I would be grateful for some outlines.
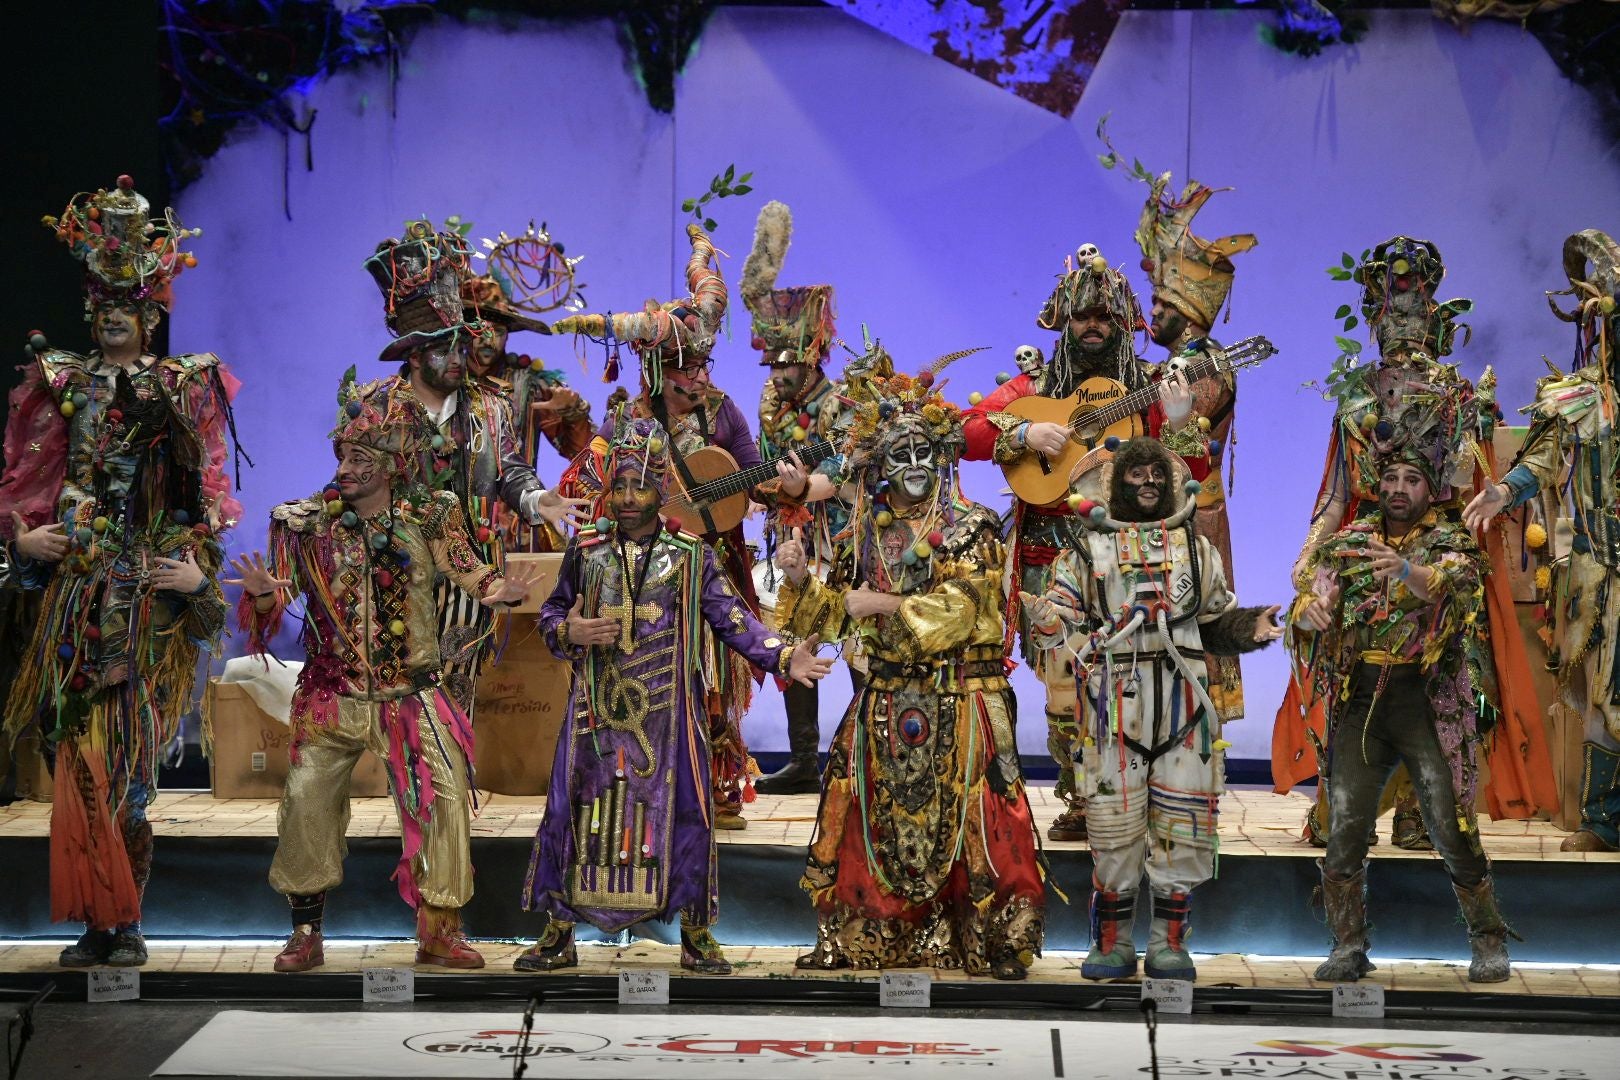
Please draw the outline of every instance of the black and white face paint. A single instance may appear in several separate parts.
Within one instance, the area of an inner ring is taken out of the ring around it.
[[[936,477],[935,449],[929,441],[919,434],[908,433],[889,445],[885,452],[883,477],[891,487],[900,491],[910,500],[920,500],[928,494]]]

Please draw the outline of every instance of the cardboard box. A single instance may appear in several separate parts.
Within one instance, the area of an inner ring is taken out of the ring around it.
[[[538,567],[539,577],[535,582],[526,600],[505,610],[514,615],[538,615],[543,604],[555,588],[563,557],[561,553],[506,553],[505,566],[508,575],[530,572]]]
[[[292,729],[263,711],[240,685],[210,679],[204,703],[205,714],[211,718],[212,740],[210,771],[213,795],[221,799],[249,798],[280,799],[289,769],[288,749]],[[363,753],[351,776],[351,798],[384,796],[388,794],[386,773],[382,761],[369,751]]]
[[[545,795],[564,717],[572,678],[571,667],[551,655],[532,615],[514,615],[508,626],[496,628],[506,642],[496,662],[486,663],[477,688],[473,721],[478,789],[514,796]],[[528,558],[556,559],[560,556],[540,555]]]

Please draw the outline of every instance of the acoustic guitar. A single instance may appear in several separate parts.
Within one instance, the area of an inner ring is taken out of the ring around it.
[[[1013,492],[1026,503],[1045,506],[1056,502],[1068,494],[1070,472],[1080,459],[1111,436],[1124,440],[1146,433],[1146,412],[1160,396],[1157,383],[1129,392],[1123,384],[1101,376],[1085,380],[1073,395],[1060,400],[1032,395],[1009,402],[1004,411],[1033,423],[1050,422],[1070,429],[1070,438],[1060,455],[1029,453],[1004,466],[1004,474]],[[1260,363],[1277,351],[1266,338],[1257,336],[1240,341],[1227,349],[1211,346],[1191,357],[1178,357],[1168,363],[1179,365],[1187,383]]]
[[[683,457],[685,473],[671,461],[671,475],[674,489],[660,510],[661,516],[678,518],[686,531],[707,536],[723,534],[742,522],[747,513],[750,489],[777,476],[775,457],[749,469],[739,469],[735,458],[723,448],[708,446]],[[808,441],[794,449],[800,461],[807,470],[834,454],[834,448],[825,438]]]

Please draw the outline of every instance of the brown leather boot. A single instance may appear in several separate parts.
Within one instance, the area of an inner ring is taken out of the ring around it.
[[[484,959],[468,942],[462,929],[459,909],[438,907],[424,903],[418,909],[417,927],[418,947],[414,963],[457,969],[475,969],[484,967]]]
[[[1487,983],[1507,981],[1511,973],[1510,959],[1506,943],[1507,936],[1522,940],[1505,922],[1497,906],[1492,878],[1488,873],[1477,886],[1467,888],[1452,882],[1469,932],[1472,956],[1468,977],[1470,982]]]
[[[1328,926],[1334,937],[1334,946],[1328,958],[1316,969],[1313,978],[1319,981],[1334,982],[1351,982],[1376,969],[1367,956],[1369,945],[1366,930],[1366,863],[1352,876],[1338,880],[1327,873],[1324,865],[1319,859],[1318,864],[1322,877],[1322,891]]]

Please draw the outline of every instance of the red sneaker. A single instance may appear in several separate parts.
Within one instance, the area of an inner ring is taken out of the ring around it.
[[[300,972],[310,970],[324,964],[323,939],[321,932],[299,928],[294,930],[288,941],[274,961],[274,970],[278,972]]]
[[[424,904],[418,910],[418,948],[415,959],[416,964],[458,969],[476,969],[484,967],[484,960],[481,954],[470,945],[462,929],[459,909],[439,908]]]

